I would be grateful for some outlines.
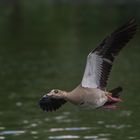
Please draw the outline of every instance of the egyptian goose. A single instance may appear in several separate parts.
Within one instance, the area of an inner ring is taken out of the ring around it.
[[[52,90],[47,94],[42,97],[39,102],[40,107],[45,111],[54,111],[61,107],[61,106],[67,102],[83,107],[85,107],[93,109],[101,107],[113,109],[112,108],[116,108],[115,103],[122,101],[119,97],[122,90],[122,87],[118,87],[110,91],[106,91],[107,82],[115,57],[119,54],[120,50],[124,47],[129,40],[133,37],[136,32],[137,25],[135,20],[131,19],[125,24],[116,30],[104,39],[95,49],[91,51],[87,57],[87,61],[82,81],[75,89],[69,92],[57,89]]]

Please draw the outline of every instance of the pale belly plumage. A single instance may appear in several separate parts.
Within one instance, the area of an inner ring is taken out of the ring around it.
[[[87,100],[89,101],[85,101],[79,104],[80,107],[85,108],[91,109],[95,109],[102,106],[106,103],[107,99],[105,98],[98,98],[100,99],[89,100],[91,101]]]
[[[96,88],[96,89],[87,88],[77,87],[76,89],[69,94],[68,95],[66,99],[68,101],[72,103],[73,104],[77,105],[81,107],[94,109],[104,105],[107,101],[108,100],[106,94],[105,96],[105,92],[101,90]]]

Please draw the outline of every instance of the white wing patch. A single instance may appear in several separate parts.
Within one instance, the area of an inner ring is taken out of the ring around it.
[[[87,58],[87,61],[85,70],[84,75],[82,81],[82,87],[95,88],[99,87],[100,85],[100,76],[102,71],[101,67],[102,67],[103,60],[101,56],[100,56],[95,53],[90,53]]]

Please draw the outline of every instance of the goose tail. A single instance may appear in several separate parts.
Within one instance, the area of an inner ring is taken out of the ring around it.
[[[111,90],[108,92],[112,93],[112,97],[119,98],[120,96],[120,94],[123,90],[124,89],[120,86],[118,86],[118,87]]]

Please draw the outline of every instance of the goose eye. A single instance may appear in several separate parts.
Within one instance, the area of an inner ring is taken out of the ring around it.
[[[58,90],[54,90],[54,93],[58,93]]]

